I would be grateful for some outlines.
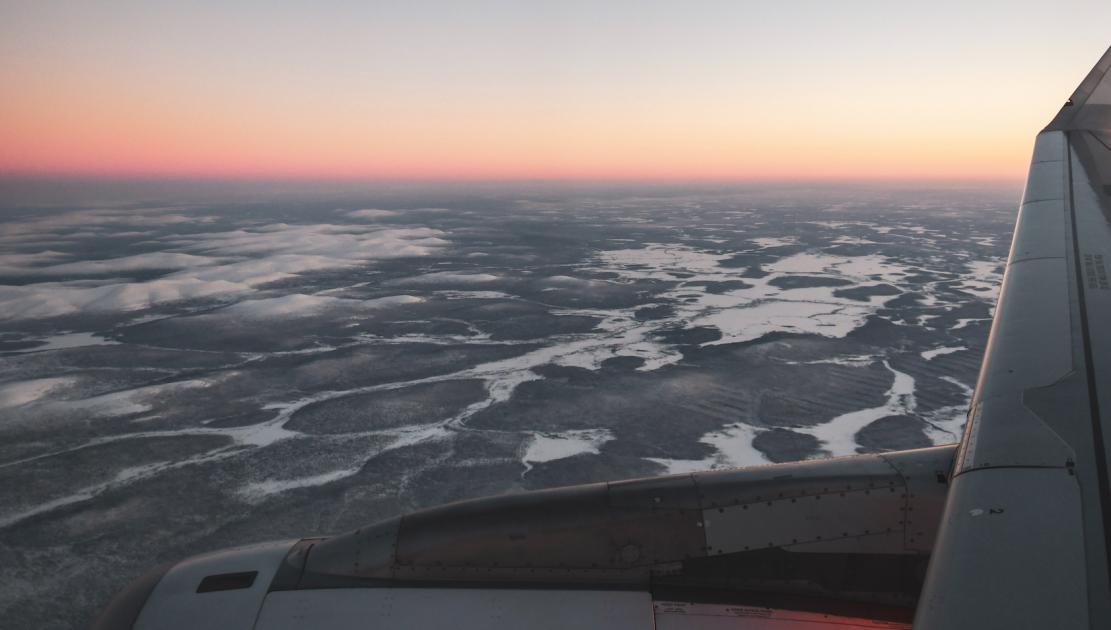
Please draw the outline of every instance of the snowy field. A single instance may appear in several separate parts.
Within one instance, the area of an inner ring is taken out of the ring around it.
[[[0,576],[0,612],[17,627],[81,628],[112,593],[152,564],[227,545],[339,532],[404,511],[464,498],[567,484],[926,446],[958,440],[987,335],[1017,205],[1015,190],[860,188],[545,189],[477,187],[473,190],[280,197],[200,203],[177,197],[126,203],[6,208],[0,215]]]

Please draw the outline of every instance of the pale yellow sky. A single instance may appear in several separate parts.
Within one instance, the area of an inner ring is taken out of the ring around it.
[[[611,3],[410,2],[391,5],[339,2],[253,2],[192,4],[137,2],[52,3],[5,0],[0,12],[0,174],[51,175],[440,179],[1022,179],[1033,138],[1111,42],[1111,2],[981,2],[934,2],[914,7],[878,2],[659,2]]]

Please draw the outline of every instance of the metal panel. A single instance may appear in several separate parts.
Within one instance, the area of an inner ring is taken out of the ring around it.
[[[667,477],[663,477],[614,482],[608,484],[608,504],[615,508],[647,508],[653,510],[701,510],[701,505],[696,482],[692,475],[678,475]]]
[[[899,474],[879,455],[863,455],[851,457],[807,461],[781,465],[699,473],[695,477],[704,510],[759,502],[771,499],[791,499],[835,492],[898,486],[902,483]]]
[[[1065,466],[1067,461],[1075,461],[1075,453],[1054,429],[1024,406],[1021,393],[1028,389],[1048,386],[1065,378],[1075,369],[1070,304],[1068,262],[1060,258],[1040,258],[1016,263],[1008,267],[974,401],[974,413],[969,423],[957,463],[958,473],[973,468],[1000,466]]]
[[[426,510],[320,542],[309,552],[305,567],[293,584],[282,583],[275,588],[314,588],[365,585],[385,579],[454,582],[533,582],[646,584],[654,565],[677,562],[704,554],[705,542],[696,490],[689,475],[557,489],[463,502]]]
[[[1032,163],[1052,161],[1064,161],[1066,148],[1065,136],[1063,132],[1048,132],[1039,134],[1035,140],[1035,144],[1032,159]]]
[[[985,628],[1088,628],[1088,624],[1080,493],[1076,478],[1063,469],[982,469],[956,477],[937,546],[945,552],[933,555],[926,586],[915,618],[915,629]]]
[[[904,500],[902,488],[882,487],[882,488],[835,492],[795,498],[775,499],[710,510],[705,513],[706,536],[709,554],[731,553],[770,547],[788,547],[796,544],[897,533],[898,547],[902,542]],[[890,501],[877,501],[873,494],[891,495]]]
[[[1063,200],[1044,200],[1023,205],[1020,211],[1014,235],[1009,264],[1013,264],[1032,259],[1054,258],[1064,260],[1067,254],[1065,205]]]
[[[295,542],[287,541],[243,547],[195,557],[177,564],[164,575],[149,597],[134,626],[136,630],[167,630],[203,628],[235,630],[252,628],[260,607],[276,570]],[[198,586],[205,577],[212,575],[256,571],[258,575],[250,588],[202,593],[197,592]]]
[[[100,616],[91,624],[91,630],[131,630],[154,589],[165,573],[173,567],[173,563],[158,566],[136,579],[123,590],[114,596]]]
[[[739,470],[726,473],[701,473],[695,476],[710,508],[704,511],[708,552],[712,555],[783,546],[797,552],[846,553],[929,553],[947,492],[946,472],[951,468],[954,447],[939,447],[874,456],[821,460],[771,467]]]
[[[590,568],[603,560],[608,566],[611,556],[609,542],[604,533],[596,531],[607,513],[605,484],[516,495],[510,495],[483,501],[469,501],[418,512],[404,517],[397,552],[398,564],[403,567],[466,567],[476,564],[523,568],[543,567]]]
[[[653,624],[651,600],[646,592],[616,591],[406,588],[386,589],[347,589],[274,592],[268,595],[255,628],[259,630],[302,630],[306,628],[326,628],[330,630],[444,630],[488,630],[494,628],[526,628],[530,630],[564,629],[593,630],[651,629]]]
[[[396,518],[356,530],[348,534],[321,541],[312,546],[307,559],[301,558],[300,562],[305,568],[305,572],[312,574],[337,575],[364,578],[388,578],[394,575],[397,539],[401,519]]]
[[[912,451],[889,453],[882,456],[899,474],[903,483],[903,491],[906,496],[906,507],[903,526],[903,546],[908,551],[929,553],[933,548],[948,491],[948,474],[952,467],[954,451],[946,446]]]
[[[1061,160],[1051,161],[1035,162],[1031,164],[1024,199],[1025,204],[1045,200],[1058,200],[1063,199],[1064,193],[1065,177]]]

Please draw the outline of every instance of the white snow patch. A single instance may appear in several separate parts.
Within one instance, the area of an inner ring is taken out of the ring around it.
[[[731,255],[697,250],[687,246],[650,244],[644,248],[603,251],[597,255],[602,270],[614,272],[629,280],[646,279],[678,281],[678,286],[663,296],[677,298],[675,317],[655,321],[655,328],[682,326],[713,326],[722,332],[722,338],[703,345],[735,343],[755,339],[768,333],[781,330],[840,338],[862,324],[875,309],[896,296],[874,296],[867,303],[836,296],[833,286],[782,290],[768,283],[783,274],[825,274],[861,282],[881,280],[896,282],[905,276],[904,266],[883,256],[839,256],[810,252],[793,255],[763,266],[771,275],[764,278],[743,278],[751,287],[714,294],[690,291],[689,287],[706,283],[741,279],[740,271],[719,265]]]
[[[923,358],[927,360],[932,360],[937,357],[969,349],[964,346],[956,346],[954,347],[942,347],[923,351],[920,353]]]
[[[846,355],[844,356],[804,361],[783,361],[788,364],[797,365],[830,364],[854,367],[867,367],[881,358],[876,355]]]
[[[989,318],[958,318],[957,323],[949,329],[952,330],[956,330],[961,329],[966,327],[970,324],[975,322],[990,321],[992,320]]]
[[[1001,272],[1002,262],[998,260],[974,260],[964,263],[968,270],[968,275],[962,278],[960,284],[956,285],[960,289],[964,289],[980,296],[987,300],[994,301],[1001,287],[1002,276]]]
[[[762,248],[771,248],[796,244],[799,240],[795,237],[762,237],[758,238],[748,239],[753,243]]]
[[[913,415],[916,409],[915,388],[915,381],[910,375],[897,371],[885,360],[883,364],[894,376],[894,380],[887,393],[887,402],[882,406],[850,412],[839,416],[824,424],[812,427],[794,429],[797,431],[815,436],[822,442],[826,451],[832,456],[854,455],[858,446],[856,436],[859,431],[875,421],[887,416],[902,415]]]
[[[707,434],[700,438],[700,442],[714,447],[716,452],[708,457],[700,460],[688,460],[657,458],[645,458],[651,461],[665,466],[668,474],[683,474],[693,472],[768,464],[770,462],[765,455],[753,446],[753,441],[758,433],[757,429],[749,425],[737,423]]]
[[[360,467],[340,470],[298,478],[288,479],[274,479],[245,484],[238,493],[249,502],[255,503],[269,496],[295,489],[320,486],[349,477],[359,472]]]
[[[599,454],[601,445],[613,439],[612,433],[605,429],[592,429],[557,433],[538,432],[533,434],[522,458],[524,463],[541,463],[570,457],[581,454]]]
[[[830,241],[832,244],[855,245],[878,244],[876,241],[874,241],[859,237],[847,236],[840,236]]]
[[[964,403],[945,407],[934,410],[924,416],[927,423],[926,433],[935,445],[949,444],[959,441],[962,435],[968,409],[974,394],[973,388],[950,376],[944,376],[940,378],[958,387],[962,392],[965,398]]]
[[[722,332],[722,338],[703,345],[717,345],[752,340],[777,331],[818,334],[830,337],[843,337],[863,323],[870,311],[867,307],[832,303],[775,300],[762,302],[740,308],[730,308],[695,319],[692,324],[699,326],[713,326]]]

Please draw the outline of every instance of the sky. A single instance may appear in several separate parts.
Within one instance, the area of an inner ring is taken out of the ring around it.
[[[868,2],[624,1],[437,2],[257,1],[220,2],[0,0],[0,176],[356,180],[1022,180],[1034,138],[1111,43],[1111,1]]]

